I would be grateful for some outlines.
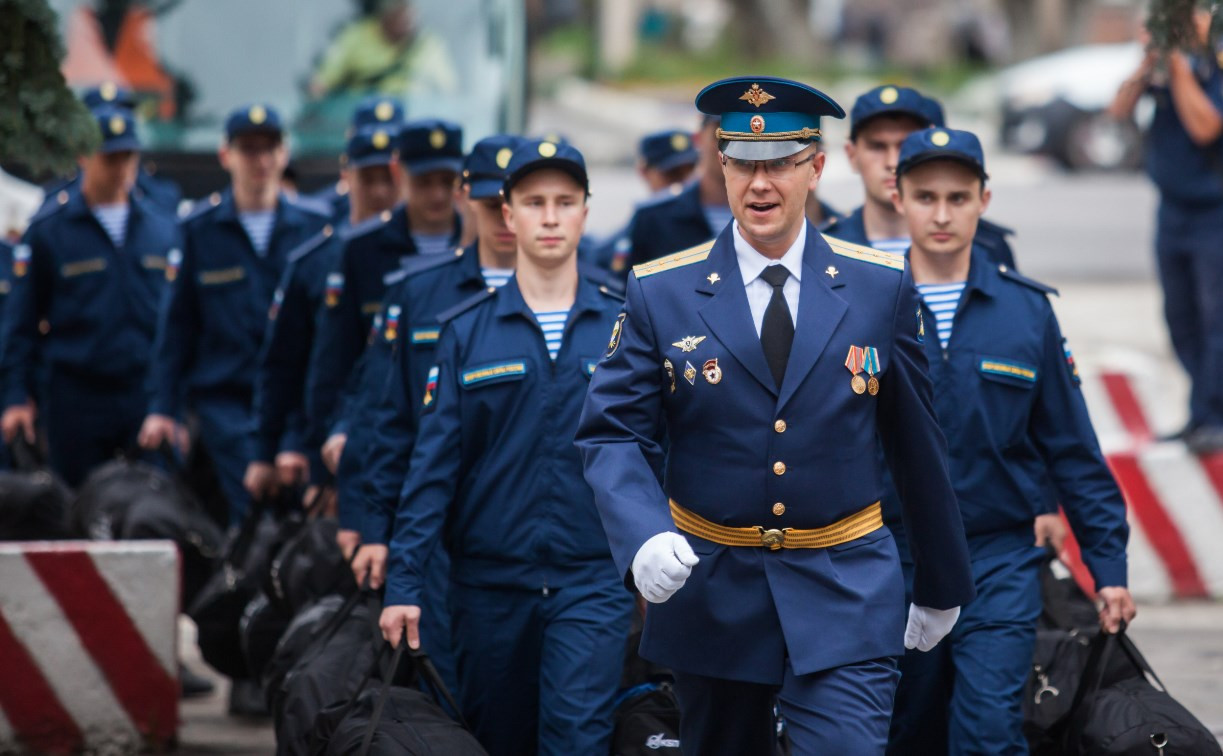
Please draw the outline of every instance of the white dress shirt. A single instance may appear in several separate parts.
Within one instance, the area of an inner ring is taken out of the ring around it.
[[[742,236],[736,220],[733,231],[733,242],[756,332],[760,335],[765,311],[772,296],[773,287],[759,276],[771,264],[784,265],[791,275],[783,285],[782,292],[789,308],[792,320],[797,327],[797,319],[803,258],[807,233],[806,222],[802,224],[799,235],[780,260],[773,260],[756,251]]]

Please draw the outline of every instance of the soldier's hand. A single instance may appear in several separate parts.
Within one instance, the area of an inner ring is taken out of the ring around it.
[[[177,446],[181,453],[186,454],[189,450],[190,443],[187,429],[181,425],[170,416],[158,414],[150,414],[145,419],[138,435],[138,443],[142,448],[150,450],[157,450],[163,443],[168,442]]]
[[[244,489],[256,500],[261,500],[276,493],[278,489],[278,484],[276,471],[272,464],[262,461],[251,461],[246,469],[243,480]]]
[[[309,482],[309,462],[306,456],[299,452],[285,451],[277,454],[274,461],[277,478],[280,484],[287,487],[302,485]]]
[[[699,559],[683,536],[673,532],[665,532],[653,536],[642,545],[633,560],[632,569],[635,585],[644,598],[651,603],[663,603],[683,586]]]
[[[1126,625],[1132,622],[1137,612],[1135,603],[1128,589],[1124,587],[1113,586],[1099,588],[1098,597],[1100,606],[1099,617],[1101,628],[1106,632],[1111,634],[1120,631],[1123,620]]]
[[[1047,544],[1051,545],[1057,554],[1061,554],[1067,534],[1066,526],[1059,514],[1045,514],[1035,518],[1034,524],[1035,546],[1043,547]]]
[[[36,410],[33,402],[28,401],[24,404],[11,406],[5,409],[0,419],[0,430],[6,443],[10,443],[14,441],[19,433],[30,444],[34,444],[36,440],[35,428]]]
[[[917,649],[923,652],[927,652],[934,648],[952,629],[960,614],[960,607],[942,610],[919,606],[911,604],[904,640],[905,649]]]
[[[338,433],[329,437],[324,444],[321,450],[322,459],[325,465],[332,474],[336,473],[347,438],[346,434]]]
[[[419,628],[419,622],[421,614],[421,607],[414,605],[392,605],[384,607],[379,623],[384,639],[393,647],[397,647],[404,634],[405,628],[409,648],[416,649],[420,647]]]
[[[380,589],[385,580],[388,555],[388,546],[381,544],[365,544],[359,547],[353,560],[352,567],[358,585],[363,585],[367,575],[369,579],[369,587],[373,589]]]
[[[341,529],[337,532],[336,541],[346,560],[352,558],[354,551],[359,547],[361,538],[360,531]],[[358,584],[361,582],[358,578]]]

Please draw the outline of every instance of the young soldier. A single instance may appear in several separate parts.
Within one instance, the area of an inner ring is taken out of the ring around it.
[[[948,437],[950,474],[968,541],[977,599],[967,605],[947,640],[929,654],[907,654],[903,660],[889,752],[899,754],[1027,754],[1022,727],[1021,693],[1030,668],[1041,601],[1038,569],[1044,553],[1032,543],[1033,520],[1045,511],[1045,484],[1051,482],[1081,545],[1104,606],[1099,623],[1111,633],[1133,618],[1136,609],[1126,587],[1126,519],[1123,499],[1101,454],[1080,392],[1078,375],[1047,297],[1054,290],[1024,277],[972,247],[979,219],[990,203],[983,154],[977,137],[967,132],[933,128],[911,134],[901,145],[895,208],[904,217],[912,243],[908,259],[922,302],[915,318],[922,323],[938,421]],[[913,572],[896,495],[890,492],[884,499],[885,520],[897,534],[907,579]]]
[[[578,274],[576,254],[587,213],[588,182],[583,158],[575,148],[531,140],[515,149],[505,186],[504,219],[517,238],[517,272],[503,288],[493,288],[442,315],[443,333],[423,394],[419,432],[394,527],[382,627],[388,642],[419,645],[419,626],[432,553],[445,541],[451,560],[450,601],[460,682],[459,703],[490,754],[599,754],[609,750],[612,703],[620,674],[632,603],[618,575],[572,440],[590,377],[623,302]]]

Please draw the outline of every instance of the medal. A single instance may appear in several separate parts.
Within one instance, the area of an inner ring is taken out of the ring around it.
[[[863,366],[870,376],[869,380],[866,383],[866,388],[870,395],[874,396],[878,394],[880,387],[879,380],[875,377],[875,373],[879,371],[879,361],[877,349],[873,347],[864,347],[864,361]]]
[[[690,362],[686,361],[685,364],[684,377],[691,385],[695,385],[695,379],[697,372],[694,366]]]
[[[687,336],[671,345],[675,347],[680,348],[682,352],[686,353],[694,351],[700,343],[706,340],[707,336]]]
[[[845,367],[852,373],[851,386],[854,393],[861,395],[867,390],[867,385],[865,380],[860,375],[865,357],[863,348],[851,345],[845,363]]]
[[[705,361],[702,368],[702,373],[707,382],[713,385],[718,384],[722,378],[722,372],[719,366],[716,358]]]
[[[859,375],[855,375],[851,380],[851,387],[854,393],[861,395],[867,390],[867,382]]]

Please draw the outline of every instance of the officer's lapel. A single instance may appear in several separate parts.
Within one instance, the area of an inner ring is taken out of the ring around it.
[[[829,246],[815,229],[809,225],[803,259],[803,269],[795,334],[778,402],[779,407],[783,407],[809,374],[847,311],[848,305],[831,287],[839,288],[845,284],[827,276],[826,267],[834,258]]]
[[[718,340],[753,377],[771,393],[776,394],[777,390],[771,373],[766,362],[747,299],[743,279],[734,250],[732,238],[733,228],[732,223],[719,237],[701,271],[702,276],[697,291],[713,296],[699,308],[699,313]]]

